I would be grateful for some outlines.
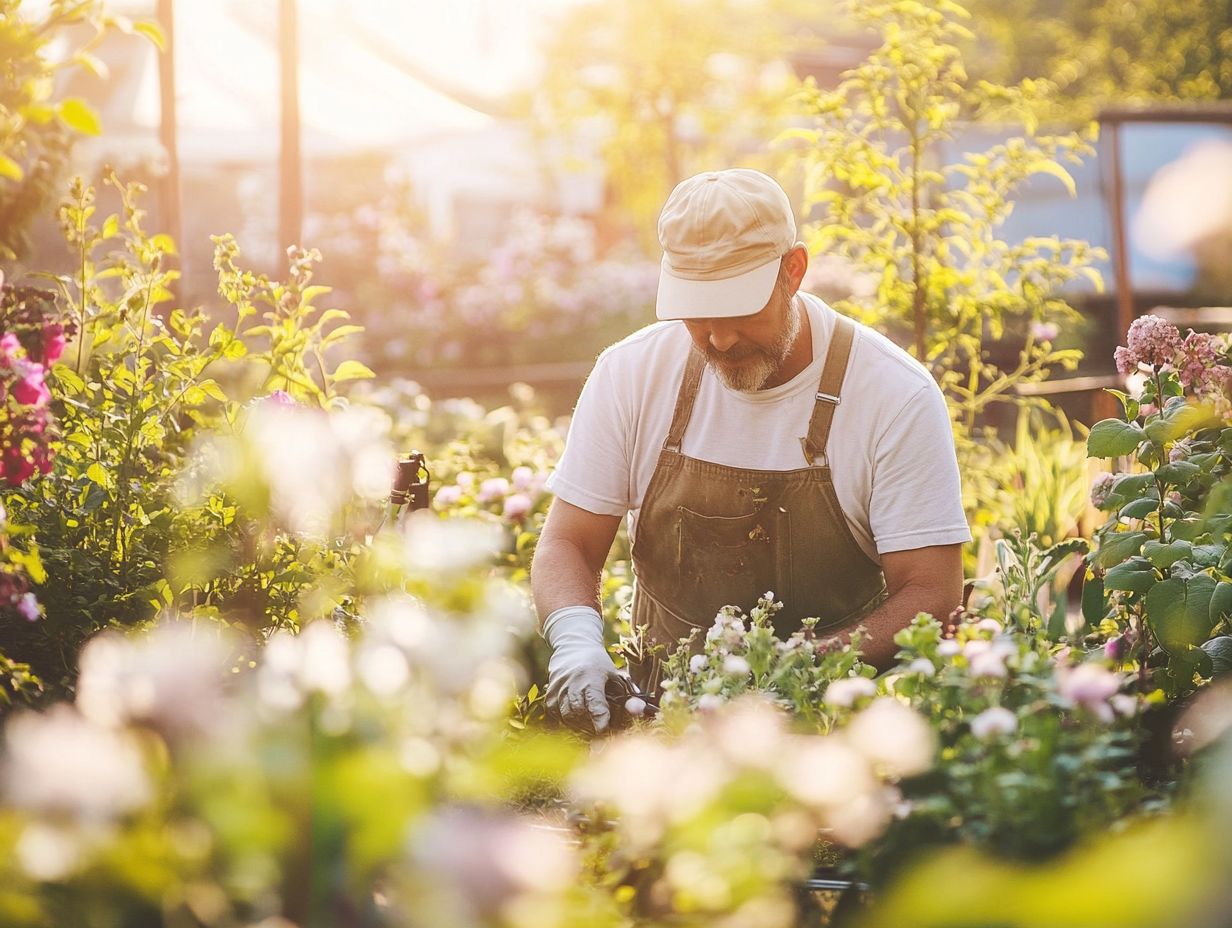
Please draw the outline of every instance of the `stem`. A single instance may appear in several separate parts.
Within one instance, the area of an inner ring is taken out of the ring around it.
[[[83,357],[87,303],[86,289],[87,249],[85,238],[85,224],[84,203],[79,201],[79,213],[80,217],[78,230],[80,247],[80,316],[78,336],[78,349],[75,371],[80,377]]]

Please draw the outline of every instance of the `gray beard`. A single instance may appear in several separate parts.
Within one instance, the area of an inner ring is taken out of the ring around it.
[[[730,364],[731,356],[708,348],[703,352],[708,364],[722,383],[729,389],[739,392],[751,393],[761,390],[769,379],[780,370],[802,327],[801,310],[794,297],[790,301],[787,327],[768,349],[753,348],[750,354],[752,359],[735,366]]]

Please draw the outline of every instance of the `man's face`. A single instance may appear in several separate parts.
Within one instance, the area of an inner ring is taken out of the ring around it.
[[[800,310],[781,281],[775,288],[767,305],[759,311],[750,315],[730,318],[707,318],[683,320],[693,340],[693,349],[701,353],[723,383],[730,389],[745,392],[754,392],[761,389],[782,366],[793,346],[801,328]]]

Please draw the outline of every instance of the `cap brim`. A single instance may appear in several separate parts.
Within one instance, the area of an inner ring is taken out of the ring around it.
[[[707,318],[726,318],[751,315],[761,311],[769,302],[779,271],[780,259],[776,258],[763,265],[737,276],[719,280],[691,280],[672,275],[665,258],[661,267],[656,303],[656,315],[659,320],[673,320]]]

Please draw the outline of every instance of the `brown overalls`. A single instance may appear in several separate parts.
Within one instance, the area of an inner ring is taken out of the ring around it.
[[[837,315],[806,437],[801,437],[805,467],[786,471],[741,469],[690,458],[680,451],[706,364],[702,355],[691,350],[671,425],[642,503],[632,555],[635,579],[632,612],[633,627],[645,626],[645,646],[663,645],[667,654],[695,627],[709,627],[721,606],[732,604],[747,612],[764,592],[771,591],[784,605],[773,621],[777,635],[785,638],[809,616],[819,617],[818,629],[832,630],[852,624],[882,601],[886,593],[882,570],[859,547],[839,506],[825,449],[856,332],[853,322]],[[655,655],[629,664],[631,676],[644,691],[657,689],[661,660]],[[700,651],[703,638],[697,637],[693,649]]]

